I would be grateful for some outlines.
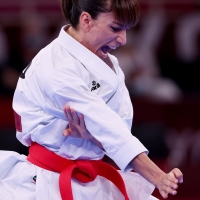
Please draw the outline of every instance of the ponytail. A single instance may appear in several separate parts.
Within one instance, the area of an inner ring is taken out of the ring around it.
[[[77,27],[77,26],[79,22],[79,18],[82,11],[79,6],[79,1],[77,0],[61,0],[61,7],[62,13],[64,17],[74,28]]]

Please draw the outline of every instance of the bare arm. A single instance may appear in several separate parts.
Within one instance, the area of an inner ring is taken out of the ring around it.
[[[174,169],[170,172],[166,174],[165,172],[164,172],[154,163],[149,158],[146,154],[147,153],[141,153],[132,160],[129,165],[138,173],[142,176],[147,180],[153,184],[159,191],[163,198],[167,198],[169,193],[170,194],[174,195],[177,193],[178,183],[182,183],[183,181],[183,175],[180,170],[176,168]]]

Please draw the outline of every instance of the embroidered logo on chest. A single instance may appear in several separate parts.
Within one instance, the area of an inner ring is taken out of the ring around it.
[[[98,83],[95,82],[97,81],[92,81],[92,86],[91,91],[93,91],[99,88],[100,86],[100,84]]]

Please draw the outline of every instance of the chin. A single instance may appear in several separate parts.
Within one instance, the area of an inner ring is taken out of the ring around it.
[[[103,55],[97,57],[101,58],[100,59],[104,60],[108,57],[106,56],[101,56]]]
[[[99,57],[100,59],[104,59],[104,58],[101,53],[96,53],[95,55]]]

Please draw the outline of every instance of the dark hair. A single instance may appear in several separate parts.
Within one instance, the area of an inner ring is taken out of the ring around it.
[[[139,17],[139,6],[136,0],[60,0],[61,2],[61,9],[64,16],[67,21],[71,24],[73,28],[77,28],[77,27],[79,23],[79,18],[82,12],[84,12],[84,11],[89,13],[93,19],[96,19],[100,13],[113,12],[115,16],[115,19],[121,23],[129,27],[133,27],[134,26],[138,23]]]

